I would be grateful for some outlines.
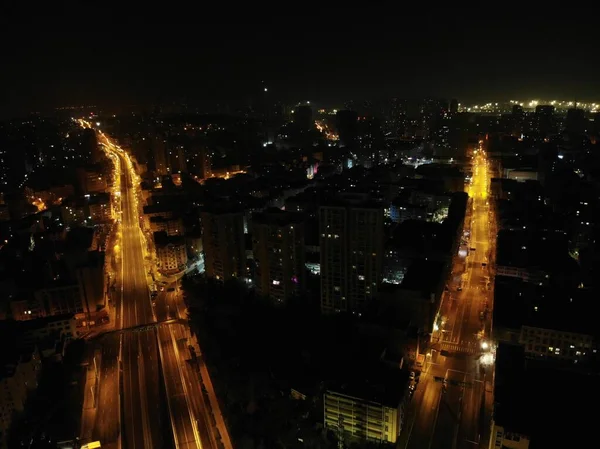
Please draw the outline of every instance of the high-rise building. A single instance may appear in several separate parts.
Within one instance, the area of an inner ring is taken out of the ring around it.
[[[84,194],[101,192],[105,192],[108,187],[109,177],[104,175],[98,167],[93,166],[91,167],[81,167],[77,168],[76,172],[78,183],[77,187],[80,194]]]
[[[246,276],[246,258],[244,228],[244,217],[242,212],[225,207],[204,210],[201,214],[201,220],[203,231],[202,241],[205,259],[205,272],[207,277],[221,281],[225,281],[232,278],[242,278]]]
[[[571,108],[567,112],[565,123],[565,130],[572,133],[579,134],[583,134],[586,130],[588,122],[585,117],[583,109]]]
[[[298,213],[287,212],[274,208],[253,216],[252,223],[252,232],[253,252],[256,265],[255,278],[255,283],[257,291],[260,295],[267,296],[280,303],[303,292],[305,288],[305,253],[304,230],[304,217]]]
[[[359,145],[358,152],[358,162],[362,165],[368,168],[379,164],[381,160],[387,158],[384,151],[385,145],[385,139],[379,119],[371,116],[369,117],[362,117],[359,121],[359,130],[358,141]]]
[[[459,104],[457,99],[451,99],[449,107],[449,111],[451,114],[455,114],[458,113]]]
[[[524,110],[522,106],[518,104],[514,104],[512,108],[512,115],[518,117],[522,117],[524,114]]]
[[[556,131],[555,126],[554,115],[555,107],[551,105],[537,105],[535,111],[535,123],[536,131],[540,137],[546,137]]]
[[[308,105],[301,105],[296,108],[294,114],[294,122],[299,130],[304,131],[308,131],[314,128],[315,126],[313,118],[312,108]]]
[[[506,120],[507,124],[507,129],[510,133],[512,135],[520,139],[524,133],[526,129],[525,124],[525,118],[526,118],[523,107],[517,103],[512,106],[512,112],[510,116],[508,116]]]
[[[200,170],[200,177],[203,179],[209,178],[212,174],[212,168],[210,155],[209,150],[205,147],[203,147],[198,150],[197,155],[197,165]]]
[[[592,114],[590,122],[590,128],[592,132],[596,134],[600,134],[600,112],[596,112]]]
[[[82,134],[81,144],[83,152],[89,153],[89,161],[93,163],[97,163],[101,161],[103,157],[103,153],[99,144],[95,130],[89,129],[83,129]]]
[[[371,298],[376,297],[382,274],[383,240],[383,207],[364,194],[344,194],[328,204],[321,206],[319,212],[321,292],[321,308],[324,313],[339,312],[359,312]]]
[[[188,260],[185,242],[185,237],[178,235],[168,235],[166,231],[162,231],[153,233],[156,250],[156,253],[160,271],[165,272],[173,272],[181,270],[186,266]]]
[[[166,147],[164,139],[162,136],[158,136],[153,139],[152,146],[152,150],[155,170],[158,175],[162,176],[167,174],[168,172],[166,153]]]
[[[351,146],[355,144],[358,137],[358,116],[357,112],[350,110],[341,110],[336,113],[336,126],[341,143],[346,146]]]
[[[170,159],[169,163],[170,173],[187,173],[187,160],[183,146],[179,145],[169,152]]]
[[[406,424],[408,408],[411,396],[408,392],[408,372],[381,367],[377,367],[375,376],[369,372],[368,379],[361,379],[360,383],[349,381],[332,390],[328,389],[323,395],[324,425],[328,430],[335,431],[342,437],[346,436],[355,441],[384,443],[395,444]]]

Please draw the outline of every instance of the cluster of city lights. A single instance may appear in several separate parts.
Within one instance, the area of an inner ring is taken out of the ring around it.
[[[514,100],[510,100],[511,105],[519,105],[525,108],[533,109],[539,105],[549,105],[553,106],[558,109],[567,109],[576,107],[593,113],[598,111],[600,104],[598,103],[590,103],[570,101],[553,100],[549,101],[543,100],[532,100],[526,101]]]
[[[600,111],[600,103],[592,102],[583,102],[556,100],[548,100],[534,99],[532,100],[511,100],[508,102],[490,102],[479,104],[471,104],[467,105],[459,103],[459,109],[461,112],[500,113],[507,113],[511,112],[513,106],[518,105],[522,107],[526,110],[534,110],[537,106],[544,105],[549,105],[553,106],[559,111],[565,111],[571,108],[578,108],[593,113]]]
[[[325,138],[330,141],[337,141],[339,140],[339,136],[329,128],[329,126],[325,122],[320,120],[316,120],[315,123],[317,130],[324,134]]]
[[[496,349],[494,345],[484,340],[481,344],[481,348],[483,352],[480,359],[480,363],[485,366],[490,366],[494,364],[495,358],[495,353]]]

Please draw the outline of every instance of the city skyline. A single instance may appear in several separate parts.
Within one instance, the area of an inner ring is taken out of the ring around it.
[[[595,57],[595,26],[579,10],[552,18],[545,8],[532,20],[506,4],[491,13],[482,8],[441,8],[401,14],[381,6],[300,8],[294,16],[268,14],[257,7],[225,16],[203,6],[202,16],[161,4],[161,14],[191,17],[177,21],[129,20],[117,9],[105,20],[101,4],[65,17],[42,16],[0,23],[7,46],[0,83],[0,152],[0,339],[9,342],[0,354],[0,449],[283,449],[529,449],[584,446],[593,441],[596,417],[587,409],[600,392],[600,332],[598,328],[600,281],[600,68]]]

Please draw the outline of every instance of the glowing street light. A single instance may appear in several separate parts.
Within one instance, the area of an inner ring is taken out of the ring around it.
[[[493,365],[494,361],[494,354],[491,352],[487,352],[489,353],[485,353],[481,358],[480,361],[482,365],[487,366]]]
[[[489,344],[485,341],[484,340],[481,344],[481,348],[484,350],[487,350],[489,348]]]

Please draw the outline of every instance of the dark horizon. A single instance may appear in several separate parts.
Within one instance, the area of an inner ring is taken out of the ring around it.
[[[294,3],[293,15],[271,17],[254,4],[247,15],[234,3],[225,14],[160,4],[162,18],[176,13],[180,21],[127,21],[124,10],[97,3],[46,17],[29,11],[27,24],[4,14],[0,21],[4,43],[0,87],[0,163],[0,333],[9,344],[0,359],[0,447],[60,448],[67,447],[198,449],[420,449],[583,446],[596,437],[589,402],[600,393],[600,334],[596,321],[600,311],[600,107],[596,25],[582,16],[549,18],[547,5],[537,8],[534,20],[505,2],[496,8],[444,9],[425,3],[432,11],[397,14],[386,4],[331,8]],[[141,18],[149,9],[147,4],[136,11]]]
[[[136,22],[104,29],[93,24],[85,28],[61,25],[3,23],[5,41],[11,39],[4,56],[6,67],[1,76],[4,89],[2,115],[81,104],[93,104],[110,109],[131,103],[145,105],[182,99],[209,109],[217,104],[244,105],[255,95],[262,95],[263,81],[272,100],[288,102],[307,100],[325,104],[339,104],[347,100],[389,97],[433,97],[458,98],[461,102],[500,101],[515,98],[556,98],[561,100],[596,101],[600,68],[594,57],[594,40],[584,19],[562,22],[493,17],[477,17],[477,12],[449,15],[443,11],[413,21],[405,17],[368,20],[340,27],[310,16],[271,19],[268,25],[257,23],[253,26],[234,24],[153,24]]]

